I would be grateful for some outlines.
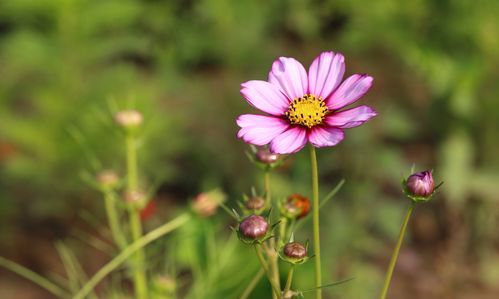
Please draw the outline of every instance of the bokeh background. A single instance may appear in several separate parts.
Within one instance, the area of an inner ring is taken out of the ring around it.
[[[416,209],[392,285],[391,298],[496,298],[499,293],[499,138],[499,1],[485,0],[348,1],[208,0],[193,1],[127,0],[1,0],[0,5],[0,254],[46,275],[63,271],[53,242],[67,239],[86,271],[93,273],[108,258],[78,241],[99,233],[89,222],[105,222],[101,196],[81,178],[83,173],[94,174],[107,167],[123,173],[123,141],[112,120],[113,111],[132,107],[144,112],[145,121],[140,158],[142,180],[157,189],[157,224],[188,205],[188,200],[198,193],[218,186],[229,195],[228,206],[235,206],[242,193],[261,186],[261,173],[245,158],[246,145],[236,138],[235,116],[253,110],[239,94],[239,83],[252,79],[265,79],[271,64],[278,56],[292,56],[308,65],[323,50],[341,51],[346,57],[347,73],[368,73],[376,79],[372,89],[361,101],[376,108],[380,115],[364,126],[347,131],[346,139],[338,147],[318,150],[322,194],[328,191],[344,177],[347,183],[322,213],[326,282],[355,277],[351,282],[328,290],[328,298],[372,298],[377,294],[408,201],[401,194],[400,181],[414,162],[417,170],[433,169],[436,180],[446,181],[435,200]],[[290,158],[284,167],[272,176],[275,196],[284,197],[294,192],[310,195],[309,157],[305,151]],[[44,291],[9,272],[0,269],[0,298],[51,298]],[[211,281],[212,293],[202,298],[231,298],[223,287],[223,281]],[[230,233],[226,215],[221,214],[215,224],[221,243]],[[296,286],[311,286],[306,265]],[[238,244],[234,256],[246,254],[246,249]],[[204,250],[187,241],[189,250]],[[306,228],[299,234],[303,239],[309,236]]]

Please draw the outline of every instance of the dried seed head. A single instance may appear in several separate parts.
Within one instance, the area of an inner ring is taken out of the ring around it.
[[[269,226],[268,222],[264,217],[256,215],[251,215],[240,222],[239,226],[239,230],[242,235],[243,236],[248,239],[255,240],[264,237],[267,233]]]
[[[120,111],[115,114],[115,119],[116,123],[125,128],[130,128],[137,127],[142,124],[143,120],[143,117],[141,113],[135,110],[122,110],[124,111]]]
[[[283,252],[286,257],[293,259],[302,259],[306,257],[307,255],[307,250],[305,246],[300,243],[296,242],[292,242],[286,244],[283,249]]]

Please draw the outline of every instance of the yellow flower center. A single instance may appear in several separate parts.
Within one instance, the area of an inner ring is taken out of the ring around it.
[[[296,124],[305,126],[309,128],[313,127],[313,126],[322,124],[324,119],[326,115],[329,111],[324,102],[322,98],[309,94],[302,97],[294,99],[289,106],[288,110],[285,114],[288,118],[291,124]]]

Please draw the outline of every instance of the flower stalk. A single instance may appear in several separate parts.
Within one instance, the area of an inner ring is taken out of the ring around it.
[[[317,160],[315,148],[316,147],[310,146],[310,155],[312,174],[312,182],[313,204],[312,202],[313,209],[312,213],[313,219],[313,243],[315,258],[315,280],[316,294],[315,299],[322,299],[322,291],[320,287],[322,284],[321,260],[320,243],[320,232],[319,209],[319,192],[318,171]]]
[[[389,288],[392,276],[396,263],[399,253],[403,241],[407,226],[416,203],[413,202],[408,209],[403,223],[401,227],[396,245],[392,254],[388,268],[386,273],[384,285],[379,297],[379,299],[385,299]]]
[[[114,193],[111,191],[106,191],[104,194],[104,198],[107,217],[113,239],[117,246],[121,249],[126,246],[126,240],[121,228],[118,215],[116,208],[116,199]]]
[[[287,296],[290,291],[293,278],[294,270],[294,265],[291,265],[290,269],[289,270],[287,279],[285,287],[283,294],[284,294],[284,298],[287,298]]]
[[[273,292],[273,296],[277,297],[275,298],[280,298],[280,289],[275,282],[266,261],[265,260],[262,250],[259,244],[255,244],[254,246],[256,254],[259,260],[262,267],[267,274],[269,282],[270,282]]]
[[[136,139],[134,133],[131,131],[126,131],[126,148],[127,182],[127,190],[130,194],[137,191],[138,187],[137,156]],[[147,286],[144,263],[144,252],[142,249],[138,249],[134,256],[134,262],[133,277],[135,288],[136,299],[147,299]],[[140,219],[140,209],[132,203],[129,206],[129,224],[133,242],[135,242],[142,237],[142,227]]]

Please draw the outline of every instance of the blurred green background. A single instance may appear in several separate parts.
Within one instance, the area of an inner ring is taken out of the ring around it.
[[[376,79],[373,88],[361,101],[379,111],[378,117],[361,127],[347,131],[346,140],[336,147],[318,151],[323,195],[343,177],[348,182],[323,213],[323,251],[326,256],[325,281],[356,277],[353,282],[328,290],[329,298],[372,298],[378,291],[407,202],[400,193],[400,180],[415,162],[418,171],[433,167],[435,178],[446,182],[433,202],[417,207],[393,282],[392,298],[496,298],[499,288],[499,138],[499,1],[487,0],[400,1],[338,0],[315,1],[241,0],[164,1],[154,0],[1,0],[0,5],[0,253],[42,273],[57,271],[60,263],[51,242],[71,237],[75,229],[89,225],[82,218],[104,219],[101,197],[81,179],[82,172],[93,173],[108,167],[123,173],[123,140],[112,123],[112,113],[118,109],[135,108],[145,113],[143,143],[140,150],[141,176],[152,186],[157,186],[162,217],[186,206],[187,199],[204,190],[219,186],[229,195],[230,206],[254,185],[261,186],[261,173],[246,160],[244,143],[236,138],[235,116],[253,110],[239,94],[239,83],[253,79],[266,79],[272,61],[279,56],[297,57],[307,67],[321,51],[332,50],[346,55],[347,74],[368,73]],[[283,197],[295,192],[310,195],[308,154],[300,152],[273,176],[274,195]],[[0,288],[8,298],[45,298],[45,293],[15,275],[0,271]],[[106,258],[96,258],[91,251],[80,249],[82,262],[92,273]],[[219,219],[219,235],[229,235],[227,223]],[[297,285],[305,289],[312,283],[305,277]],[[305,229],[300,237],[309,237]]]

